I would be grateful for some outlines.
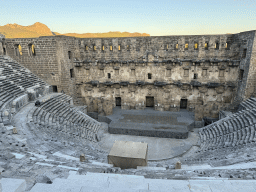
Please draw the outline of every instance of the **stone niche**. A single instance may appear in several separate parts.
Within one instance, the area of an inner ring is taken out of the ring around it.
[[[139,166],[147,166],[148,152],[148,144],[146,143],[127,141],[115,141],[111,150],[108,156],[108,163],[114,165],[114,167],[119,167],[122,169],[134,168],[135,169]]]

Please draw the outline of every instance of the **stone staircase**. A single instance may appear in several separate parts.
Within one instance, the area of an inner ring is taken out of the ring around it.
[[[178,180],[156,179],[147,179],[143,176],[131,175],[116,174],[96,173],[91,173],[89,172],[85,175],[77,175],[77,171],[70,171],[67,179],[56,178],[51,184],[41,183],[36,183],[30,191],[31,192],[97,192],[101,191],[108,192],[168,192],[172,191],[179,192],[191,192],[195,191],[216,192],[224,191],[226,192],[230,191],[243,192],[252,192],[256,191],[256,180],[248,180],[218,179],[210,177],[206,178],[192,178],[189,180]],[[3,192],[24,192],[25,190],[26,184],[25,180],[19,179],[2,179],[1,182],[2,189],[0,191]]]

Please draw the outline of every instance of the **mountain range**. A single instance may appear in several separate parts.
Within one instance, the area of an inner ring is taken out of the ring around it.
[[[150,36],[149,34],[145,33],[139,33],[135,32],[135,33],[124,32],[114,31],[116,32],[96,33],[85,33],[81,34],[75,33],[69,33],[63,34],[56,32],[52,32],[47,25],[43,24],[39,22],[37,22],[32,25],[26,26],[24,26],[16,24],[9,24],[2,26],[0,26],[0,34],[4,34],[6,38],[36,38],[40,36],[51,36],[60,35],[71,36],[81,38],[97,38],[118,37],[131,37],[146,36]]]

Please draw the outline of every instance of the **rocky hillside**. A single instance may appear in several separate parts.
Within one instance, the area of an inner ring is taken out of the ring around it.
[[[51,32],[51,30],[44,24],[37,22],[35,24],[28,26],[23,26],[16,24],[9,24],[2,26],[0,26],[0,34],[4,34],[6,38],[36,38],[40,36],[49,36],[60,35],[71,36],[81,38],[97,38],[118,37],[130,37],[147,36],[151,36],[148,34],[144,33],[140,33],[134,32],[136,33],[122,32],[118,32],[96,33],[85,33],[81,34],[73,33],[61,34],[57,32]]]
[[[9,24],[2,26],[0,26],[0,33],[5,35],[6,38],[35,38],[41,36],[53,36],[52,32],[51,31],[47,26],[41,23],[37,22],[35,24],[27,26],[23,26],[16,24]]]

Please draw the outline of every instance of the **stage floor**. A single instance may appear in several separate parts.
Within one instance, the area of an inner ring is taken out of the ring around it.
[[[161,111],[156,111],[152,108],[146,108],[143,110],[123,110],[119,107],[114,107],[112,115],[108,116],[112,121],[109,125],[108,131],[112,134],[121,134],[143,136],[171,138],[184,139],[188,137],[188,131],[187,126],[194,122],[194,113],[186,110],[180,110],[179,112]]]

